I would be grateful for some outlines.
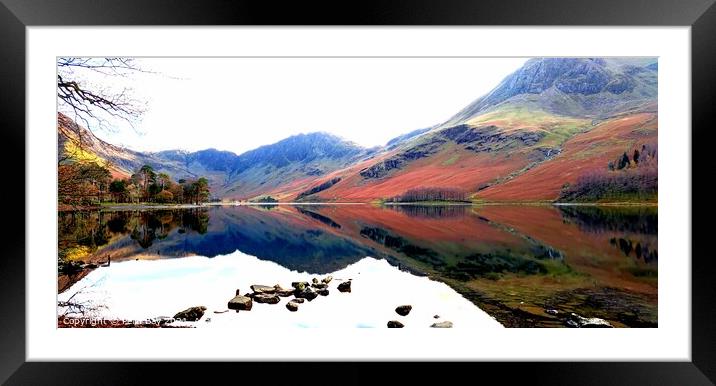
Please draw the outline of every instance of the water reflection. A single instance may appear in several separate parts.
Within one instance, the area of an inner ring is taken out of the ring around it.
[[[219,207],[148,211],[105,211],[60,213],[58,223],[60,238],[61,281],[75,281],[72,270],[63,272],[61,267],[77,267],[68,261],[88,264],[104,262],[111,255],[112,260],[156,259],[196,255],[212,257],[237,251],[279,264],[287,269],[318,274],[334,272],[369,256],[385,260],[403,270],[444,282],[507,326],[555,326],[563,323],[553,312],[574,312],[607,319],[615,325],[632,326],[657,326],[657,208],[539,207],[401,206],[379,207],[368,205],[332,206],[273,206],[268,207],[249,206]]]
[[[395,205],[389,205],[388,208],[404,213],[411,217],[426,218],[444,218],[463,217],[467,215],[472,207],[465,205],[422,205],[399,204]]]

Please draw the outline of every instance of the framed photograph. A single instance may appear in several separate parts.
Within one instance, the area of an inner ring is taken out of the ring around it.
[[[713,101],[716,10],[711,1],[638,3],[548,1],[538,4],[514,2],[366,3],[347,12],[330,4],[180,3],[168,7],[160,2],[4,1],[0,9],[4,114],[9,132],[8,185],[6,202],[25,202],[20,236],[8,237],[0,281],[6,297],[2,314],[2,380],[12,384],[139,383],[143,372],[162,367],[163,383],[205,381],[207,373],[258,372],[291,379],[299,371],[326,371],[307,362],[332,362],[330,369],[358,384],[368,382],[367,362],[463,362],[465,371],[505,369],[505,379],[553,384],[713,384],[715,377],[713,265],[703,244],[710,211],[702,197],[710,170],[709,114]],[[428,375],[416,367],[420,380],[440,381],[444,370]],[[9,193],[23,191],[23,198],[11,201]]]

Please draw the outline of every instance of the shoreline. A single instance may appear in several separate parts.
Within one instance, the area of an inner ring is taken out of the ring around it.
[[[188,204],[169,205],[163,204],[116,204],[87,207],[60,209],[58,207],[58,212],[71,212],[101,210],[108,210],[112,211],[123,210],[188,209],[214,207],[253,206],[328,206],[355,205],[402,206],[467,206],[471,207],[490,206],[557,206],[620,207],[658,207],[658,202],[577,202],[573,203],[565,202],[537,201],[490,201],[488,202],[395,202],[387,203],[365,202],[291,202],[269,203],[222,203]]]
[[[239,252],[210,258],[198,255],[158,262],[128,261],[106,268],[104,272],[88,276],[69,293],[58,296],[58,301],[88,306],[80,315],[66,305],[58,306],[58,328],[179,327],[214,328],[347,328],[383,328],[398,320],[401,327],[416,328],[456,327],[505,328],[502,323],[444,282],[406,272],[384,260],[367,256],[342,268],[324,273],[310,273],[304,270],[295,270]],[[167,269],[181,268],[194,273],[167,281],[154,275]],[[169,298],[159,293],[146,290],[154,287],[159,280],[175,295]],[[126,278],[135,276],[137,272],[146,274],[144,281],[128,283]],[[385,291],[386,285],[399,282],[403,291]],[[107,287],[114,291],[114,296],[106,297]],[[402,307],[410,308],[404,314],[397,310]],[[196,285],[210,281],[210,286]]]

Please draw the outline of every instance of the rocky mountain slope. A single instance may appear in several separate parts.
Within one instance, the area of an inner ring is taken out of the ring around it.
[[[597,169],[606,169],[611,158],[642,144],[657,144],[657,68],[655,59],[538,58],[527,61],[523,67],[503,80],[495,89],[466,107],[446,122],[399,137],[371,160],[334,172],[315,182],[314,188],[332,179],[337,182],[305,199],[319,201],[370,201],[390,198],[416,187],[443,187],[463,190],[479,200],[509,201],[513,200],[550,201],[558,198],[562,187]],[[303,194],[287,184],[281,193],[287,198]]]

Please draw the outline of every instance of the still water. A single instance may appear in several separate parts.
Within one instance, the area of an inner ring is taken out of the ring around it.
[[[408,327],[425,327],[449,319],[456,328],[511,327],[566,327],[572,313],[587,318],[601,318],[615,327],[657,327],[657,276],[658,270],[657,211],[655,207],[457,206],[381,206],[363,205],[308,205],[226,206],[165,210],[108,210],[59,213],[59,258],[94,268],[78,270],[61,264],[58,278],[59,300],[85,301],[84,313],[117,318],[149,318],[169,315],[191,306],[204,305],[209,309],[196,328],[236,323],[256,326],[347,327],[384,327],[388,320],[399,320]],[[328,276],[334,276],[329,295],[301,305],[299,312],[288,312],[283,305],[260,304],[249,313],[223,313],[236,288],[248,293],[250,284],[290,286],[291,282]],[[411,303],[414,311],[405,317],[395,314],[394,307]],[[337,292],[336,286],[349,278],[353,284],[352,293]]]

